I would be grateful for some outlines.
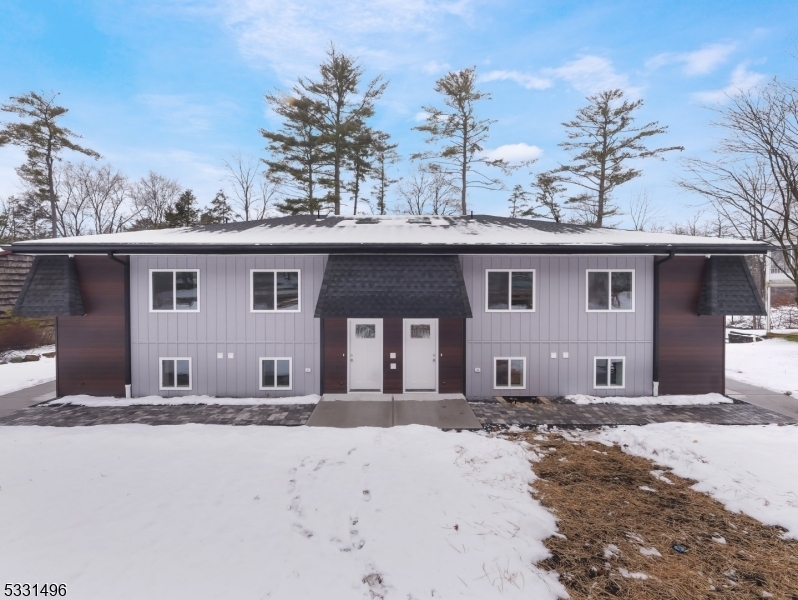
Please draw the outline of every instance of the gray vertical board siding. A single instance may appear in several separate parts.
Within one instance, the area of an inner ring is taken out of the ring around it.
[[[170,396],[197,395],[233,397],[293,396],[320,393],[320,323],[313,316],[327,258],[322,255],[296,256],[201,256],[131,256],[131,321],[132,393],[137,397],[152,395]],[[200,269],[200,311],[195,313],[152,313],[149,309],[149,270],[158,268],[173,269]],[[283,269],[301,270],[301,313],[253,313],[250,309],[250,269]],[[259,391],[259,357],[292,357],[292,387],[290,391]],[[190,357],[192,361],[192,389],[188,391],[159,391],[159,357]],[[233,359],[226,358],[229,352],[235,353]],[[224,358],[216,358],[220,351]]]
[[[477,396],[500,395],[540,395],[557,396],[580,393],[595,395],[648,395],[652,393],[653,357],[653,256],[492,256],[464,255],[460,259],[474,318],[466,320],[466,394]],[[492,268],[505,269],[536,269],[535,312],[485,312],[485,271]],[[614,268],[635,270],[635,311],[620,313],[588,313],[586,309],[586,269],[610,269]],[[498,390],[493,387],[493,358],[497,356],[521,356],[527,359],[526,387],[522,389]],[[626,386],[622,389],[601,390],[593,388],[593,359],[597,356],[626,356]],[[569,352],[569,359],[561,358],[564,351]],[[557,352],[557,359],[550,359],[551,352]]]

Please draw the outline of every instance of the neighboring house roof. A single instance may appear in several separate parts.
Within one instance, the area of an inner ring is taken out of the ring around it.
[[[14,308],[14,314],[18,316],[31,317],[62,316],[72,316],[85,314],[73,259],[66,256],[36,256]]]
[[[471,318],[472,314],[458,257],[436,255],[329,255],[315,311],[315,318],[341,317],[386,318],[390,317],[419,318],[443,318],[448,317]]]
[[[763,254],[771,247],[762,242],[634,231],[482,215],[469,217],[413,216],[318,217],[307,215],[225,224],[18,242],[12,246],[14,252],[37,254],[83,254],[87,253],[158,254],[333,253],[443,253],[565,253],[644,254],[677,252],[695,254]]]
[[[763,301],[759,293],[744,257],[738,256],[712,256],[707,263],[698,309],[698,315],[766,315],[766,309]]]
[[[24,284],[27,275],[33,261],[33,257],[29,256],[19,255],[6,251],[0,251],[0,313],[9,312],[11,311]]]

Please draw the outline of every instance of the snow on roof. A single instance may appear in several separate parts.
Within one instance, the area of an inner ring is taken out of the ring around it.
[[[661,247],[670,245],[693,246],[768,246],[762,242],[634,231],[482,215],[464,217],[399,215],[395,216],[317,216],[308,215],[224,224],[27,241],[14,243],[14,251],[24,252],[27,245],[44,248],[48,246],[107,247],[115,246],[145,250],[147,246],[238,246],[245,247],[389,245],[482,246],[489,245],[508,246],[652,246]]]

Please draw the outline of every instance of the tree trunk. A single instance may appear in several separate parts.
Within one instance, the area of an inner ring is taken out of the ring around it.
[[[461,171],[461,209],[463,217],[467,215],[466,193],[467,181],[467,149],[468,145],[467,128],[467,120],[464,120],[463,134],[462,160]]]
[[[51,222],[51,232],[52,238],[58,237],[57,232],[57,220],[56,207],[57,203],[53,180],[53,172],[51,152],[51,147],[48,143],[48,154],[46,158],[47,165],[48,187],[48,192],[50,204]]]

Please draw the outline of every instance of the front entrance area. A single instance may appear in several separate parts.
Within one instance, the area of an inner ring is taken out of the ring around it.
[[[437,392],[438,388],[438,319],[403,319],[404,392]]]
[[[382,392],[383,386],[383,319],[348,319],[348,326],[348,392]]]

